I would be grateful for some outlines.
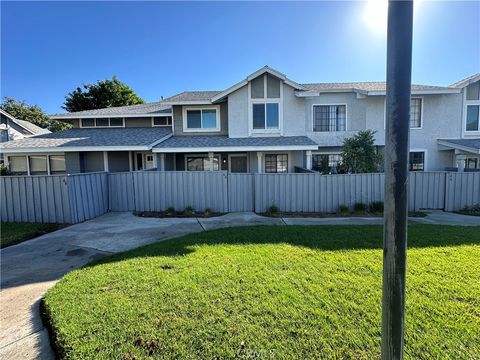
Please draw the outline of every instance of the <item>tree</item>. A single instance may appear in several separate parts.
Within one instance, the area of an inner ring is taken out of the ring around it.
[[[112,79],[107,79],[103,81],[98,81],[94,84],[84,84],[82,88],[78,87],[67,95],[64,104],[63,108],[69,112],[97,109],[120,106],[124,106],[144,103],[144,100],[139,97],[130,87],[113,76]]]
[[[37,105],[29,105],[24,101],[18,101],[12,98],[8,97],[4,97],[0,107],[14,117],[18,119],[28,121],[40,127],[45,128],[53,132],[67,129],[71,127],[71,125],[55,120],[50,119],[46,113]]]
[[[353,173],[364,173],[377,172],[383,160],[383,157],[381,153],[377,152],[374,142],[374,137],[375,131],[371,130],[367,130],[363,131],[360,131],[355,135],[350,138],[345,139],[343,143],[343,151],[342,153],[343,165]]]

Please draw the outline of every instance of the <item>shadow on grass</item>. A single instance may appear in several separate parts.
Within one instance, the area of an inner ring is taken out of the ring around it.
[[[234,245],[249,244],[286,244],[308,248],[321,251],[340,251],[374,249],[383,249],[383,226],[379,225],[343,226],[334,225],[330,226],[260,226],[227,228],[197,233],[159,242],[121,253],[99,259],[86,266],[94,266],[100,264],[125,260],[137,257],[178,256],[184,256],[195,251],[194,246]],[[415,224],[408,227],[408,248],[443,247],[467,245],[480,245],[480,227],[447,226]]]

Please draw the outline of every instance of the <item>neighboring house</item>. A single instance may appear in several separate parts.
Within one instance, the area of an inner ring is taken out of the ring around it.
[[[42,128],[30,122],[18,119],[17,119],[2,109],[0,109],[0,143],[3,143],[9,141],[22,139],[28,137],[50,133],[50,131]],[[3,161],[3,153],[0,153],[0,161]]]
[[[101,171],[105,170],[113,172],[155,169],[171,171],[226,170],[232,172],[293,172],[299,169],[318,169],[321,163],[327,161],[332,170],[339,163],[343,140],[361,130],[372,129],[376,131],[376,147],[382,152],[385,144],[385,82],[298,84],[267,65],[223,91],[201,91],[183,92],[160,102],[55,115],[50,118],[70,122],[75,128],[64,131],[11,142],[2,146],[12,172],[17,173],[39,174],[64,172],[71,173]],[[480,73],[450,86],[412,85],[410,153],[410,170],[443,170],[454,167],[480,168],[479,93]],[[57,166],[63,161],[63,167]]]

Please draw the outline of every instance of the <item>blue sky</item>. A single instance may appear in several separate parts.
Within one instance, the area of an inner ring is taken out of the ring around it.
[[[37,104],[49,113],[60,112],[66,94],[81,84],[115,76],[128,84],[146,101],[157,101],[162,95],[166,97],[185,90],[222,90],[266,64],[279,70],[295,81],[302,82],[383,81],[385,77],[386,36],[382,28],[381,6],[369,8],[366,2],[284,2],[278,3],[232,2],[12,2],[1,1],[1,95]],[[421,1],[415,7],[412,82],[439,85],[447,85],[480,70],[480,1],[461,2]]]

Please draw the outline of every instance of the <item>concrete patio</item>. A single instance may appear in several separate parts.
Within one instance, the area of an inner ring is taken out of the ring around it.
[[[273,218],[260,216],[253,213],[231,213],[220,217],[204,218],[147,218],[137,217],[129,213],[108,213],[95,219],[71,226],[1,250],[1,286],[0,299],[1,303],[0,318],[1,323],[0,338],[0,358],[9,359],[53,359],[54,355],[49,344],[48,334],[41,321],[39,307],[40,300],[44,293],[58,281],[64,274],[97,258],[110,254],[124,251],[154,242],[197,232],[227,227],[259,225],[359,225],[382,224],[383,218],[367,217],[335,218]],[[410,223],[418,223],[452,225],[480,226],[480,218],[440,212],[430,212],[426,218],[409,218]]]

